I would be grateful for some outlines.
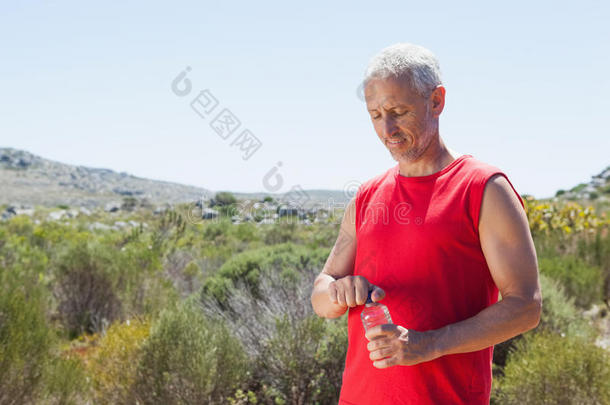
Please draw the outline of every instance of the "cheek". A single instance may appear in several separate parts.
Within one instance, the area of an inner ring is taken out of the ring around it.
[[[373,126],[376,133],[380,139],[383,139],[383,126],[378,123],[373,122]]]

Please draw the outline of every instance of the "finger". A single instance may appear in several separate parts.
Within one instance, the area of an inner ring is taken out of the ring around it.
[[[357,277],[355,283],[355,299],[357,305],[365,305],[368,295],[368,291],[369,285],[367,281],[362,277]]]
[[[381,325],[377,325],[365,332],[365,337],[370,341],[380,336],[382,336],[383,332],[382,333]]]
[[[371,297],[374,302],[376,302],[382,300],[384,297],[385,299],[385,291],[379,287],[378,286],[374,286],[373,291]]]
[[[377,325],[367,331],[365,334],[368,340],[372,340],[380,336],[390,336],[400,334],[397,331],[397,326],[393,324],[384,324],[380,325]]]
[[[353,307],[357,306],[356,302],[355,289],[352,283],[346,290],[345,296],[346,302],[349,307]]]
[[[374,361],[383,359],[387,357],[391,357],[393,354],[392,348],[386,347],[378,350],[372,351],[369,356],[370,360]]]
[[[328,290],[329,298],[332,303],[336,304],[338,303],[337,296],[337,290],[336,283],[334,282],[332,282],[329,286]]]
[[[369,351],[373,351],[377,350],[381,348],[390,346],[390,343],[388,339],[382,336],[372,340],[368,343],[367,344],[367,348]]]
[[[345,292],[343,287],[341,284],[337,284],[336,286],[337,292],[337,301],[339,305],[343,306],[347,306],[345,298]]]
[[[373,366],[380,369],[389,367],[393,366],[397,364],[397,359],[394,357],[389,357],[379,360],[373,362]]]

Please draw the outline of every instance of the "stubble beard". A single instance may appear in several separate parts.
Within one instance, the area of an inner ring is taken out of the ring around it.
[[[392,157],[396,162],[401,162],[410,163],[416,161],[424,154],[431,144],[438,129],[438,124],[429,118],[429,112],[427,108],[425,122],[425,128],[420,133],[420,139],[424,141],[417,147],[412,147],[402,152],[398,151],[389,150]],[[409,138],[416,139],[412,136],[403,136],[406,142]]]

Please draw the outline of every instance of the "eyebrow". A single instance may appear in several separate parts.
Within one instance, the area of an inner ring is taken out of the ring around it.
[[[387,111],[389,111],[400,108],[407,108],[407,109],[411,108],[411,106],[403,104],[399,104],[397,105],[387,109],[383,108]],[[377,111],[377,109],[366,109],[370,112]]]

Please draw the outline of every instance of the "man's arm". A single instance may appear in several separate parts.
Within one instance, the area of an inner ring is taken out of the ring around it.
[[[538,268],[535,248],[531,235],[526,214],[506,178],[497,174],[489,180],[485,189],[480,215],[479,230],[481,246],[493,279],[501,294],[502,300],[486,308],[476,315],[460,322],[448,325],[435,331],[436,346],[440,355],[476,351],[502,342],[536,327],[539,323],[542,306],[542,299],[538,277]]]
[[[345,313],[348,307],[345,302],[338,302],[334,303],[331,299],[329,292],[329,287],[331,283],[338,279],[352,274],[353,270],[356,252],[355,209],[355,196],[348,204],[345,210],[338,237],[330,254],[320,274],[316,277],[311,297],[312,306],[316,314],[321,317],[330,318],[335,318],[339,317]]]
[[[313,309],[317,315],[327,318],[336,318],[344,314],[349,307],[354,307],[365,304],[369,290],[372,290],[372,301],[379,301],[385,296],[385,292],[380,288],[369,283],[364,276],[353,276],[357,243],[355,224],[355,217],[356,213],[354,196],[346,208],[337,240],[321,272],[315,280],[311,298]]]
[[[496,175],[489,180],[484,190],[479,222],[479,233],[482,249],[493,279],[502,296],[502,300],[486,308],[473,317],[435,330],[420,332],[393,325],[384,325],[371,329],[366,335],[370,339],[380,334],[385,335],[386,339],[370,341],[367,346],[375,367],[382,368],[398,364],[411,365],[430,360],[444,355],[476,351],[495,345],[536,327],[539,323],[542,304],[542,299],[539,284],[537,258],[526,215],[518,199],[507,180],[502,175]]]

